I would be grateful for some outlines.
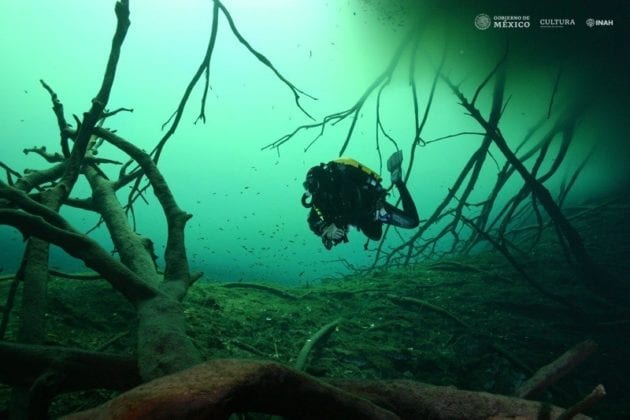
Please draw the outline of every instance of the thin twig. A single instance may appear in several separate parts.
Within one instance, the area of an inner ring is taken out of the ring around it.
[[[206,122],[205,108],[207,99],[207,96],[210,84],[210,62],[213,49],[216,42],[216,38],[218,30],[218,24],[219,20],[218,13],[218,2],[215,1],[213,6],[212,17],[213,15],[211,34],[207,50],[206,56],[203,61],[202,64],[204,75],[204,86],[199,115],[195,121],[195,123],[200,120],[204,123]]]
[[[563,71],[563,67],[564,66],[560,65],[557,72],[550,99],[548,108],[547,117],[548,120],[551,116],[552,109],[554,102],[555,97],[557,93],[561,77]]]
[[[116,109],[112,111],[107,111],[103,113],[103,117],[101,118],[105,119],[115,115],[121,112],[127,112],[132,113],[135,111],[131,108],[119,107],[121,108]]]
[[[468,131],[464,132],[460,132],[455,134],[439,137],[431,140],[427,140],[423,143],[426,145],[440,141],[447,139],[456,137],[464,135],[472,135],[485,136],[486,134],[487,133],[479,132],[471,132]]]
[[[7,175],[7,182],[9,185],[13,185],[13,181],[12,176],[19,178],[22,176],[20,173],[14,170],[4,163],[0,161],[0,167],[4,169]]]
[[[233,33],[241,44],[245,46],[259,61],[272,70],[277,77],[286,85],[290,88],[294,95],[295,102],[299,109],[310,118],[314,120],[314,119],[302,106],[300,102],[300,94],[315,100],[316,98],[301,90],[283,76],[269,60],[262,54],[253,48],[245,38],[240,33],[236,27],[231,15],[222,3],[218,0],[214,0],[223,13],[227,20]]]
[[[322,136],[325,128],[328,124],[334,125],[344,120],[348,117],[352,116],[352,122],[340,151],[338,155],[343,155],[348,145],[361,109],[374,90],[388,84],[397,65],[402,55],[415,34],[414,30],[411,30],[399,45],[384,71],[376,78],[364,92],[360,98],[348,109],[330,114],[326,116],[318,123],[302,125],[293,130],[292,132],[283,136],[271,143],[261,148],[261,150],[279,149],[284,144],[289,141],[302,130],[309,130],[313,128],[319,128],[320,132],[311,142],[306,148],[307,151],[314,142]]]
[[[495,74],[501,67],[506,60],[508,56],[509,49],[509,45],[507,43],[502,57],[500,58],[495,66],[487,76],[480,84],[474,94],[470,102],[471,105],[474,106],[479,95],[485,86],[492,78]]]

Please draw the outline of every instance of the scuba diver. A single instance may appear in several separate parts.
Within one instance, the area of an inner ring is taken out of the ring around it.
[[[301,199],[303,207],[310,208],[308,219],[309,228],[320,237],[327,250],[342,242],[348,242],[347,236],[350,224],[355,226],[367,236],[368,240],[379,240],[382,235],[382,223],[405,228],[414,228],[420,223],[415,205],[405,184],[402,179],[402,151],[397,151],[391,155],[387,162],[387,168],[391,175],[391,182],[399,191],[402,202],[402,210],[385,201],[388,191],[381,186],[382,178],[375,172],[353,159],[342,158],[312,167],[307,173],[306,180],[303,184],[306,190]]]

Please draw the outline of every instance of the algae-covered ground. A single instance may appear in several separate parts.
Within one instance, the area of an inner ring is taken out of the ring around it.
[[[184,303],[190,336],[206,358],[263,358],[293,365],[304,343],[323,326],[338,320],[335,330],[310,357],[306,370],[316,376],[342,378],[402,378],[468,389],[510,394],[537,369],[586,339],[594,339],[600,347],[592,356],[539,398],[560,405],[571,405],[586,395],[599,383],[604,383],[608,394],[589,414],[612,419],[630,417],[630,387],[626,379],[630,373],[630,320],[618,318],[620,302],[608,304],[590,290],[567,264],[564,254],[550,236],[526,254],[516,254],[529,276],[547,292],[563,297],[567,302],[562,303],[537,291],[498,253],[491,250],[475,255],[330,279],[305,287],[287,288],[268,283],[269,288],[253,288],[256,278],[240,284],[222,284],[199,280],[188,293]],[[133,309],[102,280],[85,281],[54,278],[50,285],[48,343],[130,354],[134,350]],[[629,225],[626,219],[629,204],[621,199],[574,209],[569,215],[582,233],[588,248],[599,262],[617,277],[627,281],[630,265]],[[90,391],[57,397],[52,413],[73,411],[95,405],[114,395],[108,391]],[[1,282],[0,296],[6,296],[9,282]],[[5,388],[1,391],[5,405],[9,390]],[[11,340],[15,330],[10,328],[7,339]]]

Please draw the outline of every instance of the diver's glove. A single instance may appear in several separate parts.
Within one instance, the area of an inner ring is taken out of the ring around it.
[[[402,181],[402,171],[401,167],[403,158],[402,150],[398,150],[391,155],[388,159],[387,164],[387,168],[391,175],[391,182],[395,185]]]
[[[346,238],[346,231],[344,228],[340,228],[335,225],[335,223],[331,223],[330,225],[326,226],[323,230],[321,235],[324,246],[329,250],[334,246]]]

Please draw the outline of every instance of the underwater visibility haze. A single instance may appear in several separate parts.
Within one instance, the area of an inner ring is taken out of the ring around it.
[[[164,413],[226,419],[233,412],[249,419],[273,414],[313,418],[551,418],[630,418],[629,356],[630,174],[628,51],[630,7],[622,1],[593,4],[385,0],[63,1],[7,2],[0,17],[1,91],[0,296],[3,313],[0,329],[0,407],[7,418],[41,418],[72,414],[67,418],[109,418],[133,405],[134,418],[150,418],[156,400]],[[195,408],[176,383],[213,396]],[[300,383],[302,391],[288,397],[287,385]],[[218,390],[240,396],[222,401]],[[394,161],[402,155],[399,182]]]

